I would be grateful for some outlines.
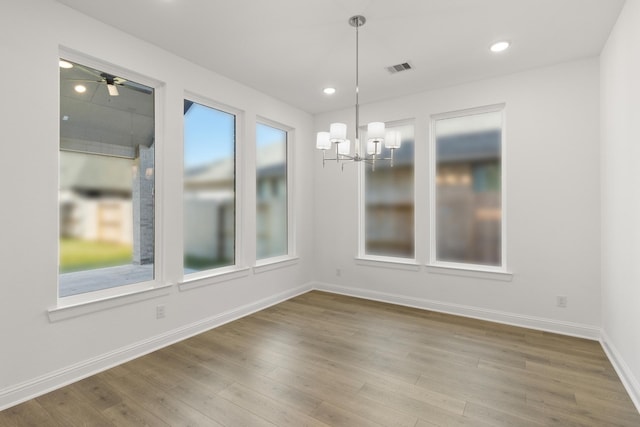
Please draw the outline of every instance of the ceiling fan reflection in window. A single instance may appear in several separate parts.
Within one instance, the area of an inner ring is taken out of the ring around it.
[[[124,86],[125,80],[115,76],[106,73],[102,73],[99,75],[103,78],[98,82],[102,82],[106,83],[109,95],[112,96],[119,96],[118,86]]]
[[[76,63],[61,59],[60,62],[61,73],[63,73],[63,79],[68,81],[80,83],[93,83],[106,86],[109,96],[120,96],[119,87],[128,89],[145,94],[151,94],[154,90],[147,86],[104,72]],[[76,91],[83,91],[80,89],[76,86]]]

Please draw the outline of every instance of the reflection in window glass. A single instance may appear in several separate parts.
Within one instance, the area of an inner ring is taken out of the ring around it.
[[[144,85],[69,61],[61,61],[60,76],[59,207],[59,297],[65,297],[154,279],[154,90]]]
[[[435,120],[436,174],[436,259],[440,261],[495,266],[501,266],[501,233],[502,221],[501,190],[501,159],[502,111]]]
[[[256,213],[257,251],[256,256],[258,260],[266,258],[284,255],[288,254],[287,178],[287,132],[273,127],[258,123],[256,127],[256,186],[257,200]]]
[[[377,162],[374,171],[369,164],[365,166],[365,183],[364,188],[365,218],[364,245],[365,255],[410,258],[414,258],[414,126],[409,124],[388,127],[388,131],[398,131],[401,135],[401,147],[395,150],[393,168],[388,161]],[[390,157],[390,150],[383,146],[380,156],[385,158]]]
[[[187,274],[235,264],[235,116],[231,114],[190,101],[184,100],[184,269]]]

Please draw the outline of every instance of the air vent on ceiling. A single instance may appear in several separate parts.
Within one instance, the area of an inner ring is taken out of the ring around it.
[[[413,68],[410,63],[406,62],[403,63],[387,67],[388,72],[392,74],[405,71],[410,70]]]

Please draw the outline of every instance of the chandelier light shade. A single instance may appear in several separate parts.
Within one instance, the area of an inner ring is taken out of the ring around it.
[[[332,144],[331,146],[330,133],[328,132],[318,132],[317,136],[316,147],[318,149],[322,150],[326,150],[331,149]]]
[[[338,143],[337,146],[337,150],[339,155],[348,156],[350,153],[350,142],[349,140],[345,140],[343,141]]]
[[[382,150],[382,144],[370,138],[367,142],[367,154],[370,155],[380,155]]]
[[[346,140],[347,125],[343,123],[332,123],[330,126],[330,141],[336,143],[340,143]]]
[[[372,122],[368,124],[367,128],[368,140],[376,142],[383,142],[385,134],[385,124],[382,122]]]
[[[396,149],[400,148],[401,144],[401,133],[398,131],[389,131],[386,133],[385,140],[385,144],[387,148],[392,149]]]
[[[365,148],[366,154],[360,155],[361,148],[360,144],[359,129],[360,125],[359,120],[359,28],[365,24],[366,18],[360,15],[349,18],[349,24],[356,28],[355,75],[355,127],[354,154],[351,155],[350,141],[347,137],[347,124],[338,122],[332,123],[328,132],[317,132],[316,148],[323,151],[323,168],[326,161],[347,162],[364,162],[372,165],[374,170],[377,161],[390,161],[390,166],[393,167],[393,161],[394,151],[400,147],[401,139],[399,132],[385,132],[385,124],[381,122],[372,122],[367,125],[367,139]],[[381,157],[383,142],[390,151],[390,157],[386,158]],[[335,152],[335,158],[327,158],[325,153],[330,150]]]

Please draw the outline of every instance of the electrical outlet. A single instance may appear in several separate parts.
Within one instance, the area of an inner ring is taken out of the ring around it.
[[[567,306],[567,296],[559,296],[561,295],[557,296],[557,306],[561,308],[566,308]]]
[[[336,276],[339,277],[341,276],[341,270],[342,269],[338,268],[336,270]]]
[[[156,306],[156,318],[158,319],[165,318],[166,313],[166,309],[165,305],[160,305]]]

